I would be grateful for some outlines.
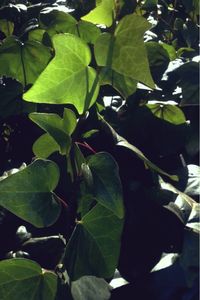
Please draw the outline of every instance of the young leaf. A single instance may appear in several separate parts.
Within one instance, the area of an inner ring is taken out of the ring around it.
[[[96,24],[102,24],[108,26],[106,27],[110,27],[112,25],[114,17],[114,11],[115,5],[114,0],[96,0],[96,8],[95,8],[86,15],[82,17],[82,21],[83,20]]]
[[[49,133],[45,133],[38,138],[33,145],[33,153],[34,153],[36,157],[45,159],[47,158],[53,153],[60,150],[60,148],[58,144],[55,140]]]
[[[94,69],[88,66],[91,59],[91,54],[87,45],[79,38],[70,34],[60,34],[53,37],[53,42],[55,49],[55,58],[51,61],[47,67],[30,90],[29,90],[23,95],[24,100],[32,102],[41,103],[63,104],[70,103],[75,106],[79,114],[81,114],[87,110],[95,101],[97,97],[99,88],[97,75]]]
[[[93,178],[93,187],[94,197],[97,202],[104,206],[108,209],[119,218],[123,218],[124,216],[123,198],[122,193],[122,188],[119,176],[118,166],[116,162],[109,153],[105,153],[101,152],[91,156],[88,161],[88,164],[92,172]]]
[[[99,204],[97,204],[91,211],[87,213],[77,225],[67,246],[65,257],[65,264],[71,280],[76,280],[85,275],[93,275],[98,277],[107,278],[112,277],[117,266],[119,254],[121,234],[123,226],[123,219],[118,218],[109,210]]]
[[[11,175],[0,182],[0,205],[19,217],[37,227],[42,227],[49,226],[55,222],[59,216],[61,210],[60,205],[57,201],[56,196],[53,192],[58,183],[59,177],[59,170],[57,166],[54,162],[47,160],[42,160],[38,159],[27,167],[15,174]]]
[[[154,83],[150,73],[146,50],[143,39],[144,32],[150,28],[150,24],[142,17],[132,14],[124,17],[118,24],[113,36],[108,33],[104,33],[100,35],[95,44],[95,57],[98,65],[101,66],[108,67],[120,74],[133,80],[140,81],[145,84],[154,89]]]
[[[0,300],[6,300],[10,299],[15,300],[27,300],[27,295],[29,295],[32,300],[54,300],[55,298],[57,287],[57,276],[52,272],[42,269],[36,262],[26,259],[22,259],[18,258],[16,259],[12,259],[4,260],[0,261]]]
[[[170,104],[163,102],[158,102],[154,104],[148,104],[146,105],[151,111],[155,116],[166,121],[176,125],[182,124],[186,122],[185,116],[182,110],[178,107],[176,105]]]
[[[38,76],[44,69],[49,61],[51,57],[50,50],[39,42],[33,40],[31,41],[27,41],[23,43],[14,37],[9,37],[4,40],[2,45],[0,47],[0,75],[14,78],[20,82],[24,85],[26,85],[34,82]]]
[[[68,134],[64,127],[64,121],[59,115],[51,113],[31,113],[30,115],[29,113],[29,118],[49,134],[55,141],[59,146],[61,155],[64,155],[69,153],[71,145],[71,138]],[[51,147],[55,148],[55,142]],[[50,142],[50,139],[48,138],[48,142]],[[45,137],[46,140],[47,138],[48,137]],[[40,142],[41,144],[41,139]]]

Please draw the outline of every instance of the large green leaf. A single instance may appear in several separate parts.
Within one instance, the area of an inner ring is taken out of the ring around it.
[[[36,262],[26,259],[22,259],[18,258],[16,259],[2,260],[0,263],[0,300],[10,300],[8,299],[16,300],[27,300],[28,297],[32,300],[54,300],[55,298],[57,287],[57,276],[52,272],[42,269]]]
[[[82,276],[87,275],[93,275],[99,277],[108,278],[112,277],[117,266],[120,248],[120,242],[123,225],[123,219],[118,218],[109,210],[99,204],[98,204],[83,217],[81,221],[79,221],[67,246],[65,257],[65,264],[71,280],[76,280]]]
[[[38,159],[27,167],[15,174],[11,175],[0,182],[0,205],[24,220],[32,224],[37,227],[42,227],[49,226],[55,222],[59,216],[61,208],[53,191],[57,185],[59,178],[59,170],[57,166],[54,162],[47,160],[40,160]]]
[[[63,120],[59,115],[51,113],[30,113],[29,118],[49,134],[43,135],[34,143],[33,149],[34,147],[34,152],[38,157],[37,153],[41,157],[45,158],[55,151],[60,150],[60,153],[64,155],[69,153],[71,145],[71,138],[70,136],[73,132],[76,126],[77,122],[76,115],[69,109],[64,108]]]
[[[88,164],[91,170],[93,177],[93,194],[96,201],[110,210],[119,218],[123,218],[124,214],[123,198],[121,182],[120,182],[118,166],[116,162],[110,154],[105,152],[101,152],[91,156],[88,161]]]
[[[86,15],[82,17],[83,20],[88,21],[95,24],[102,24],[108,26],[106,27],[110,27],[112,25],[114,17],[114,11],[115,5],[114,0],[96,0],[96,8],[95,8]]]
[[[39,75],[44,69],[51,58],[51,54],[49,49],[39,42],[34,40],[30,41],[22,42],[17,39],[18,38],[13,37],[9,37],[4,40],[2,45],[0,47],[0,75],[14,78],[20,82],[24,85],[29,84],[34,82]]]
[[[133,80],[140,81],[154,89],[154,83],[152,79],[149,67],[146,50],[143,39],[144,32],[150,28],[150,25],[147,20],[142,17],[132,14],[124,17],[118,24],[113,36],[108,33],[104,33],[100,35],[95,44],[95,57],[98,65],[101,66],[108,67],[120,74]]]
[[[27,101],[39,103],[44,103],[63,104],[70,103],[74,105],[79,113],[80,115],[89,108],[95,101],[97,97],[99,88],[97,75],[94,69],[88,66],[91,59],[91,54],[88,46],[79,38],[70,34],[58,34],[53,37],[53,42],[56,54],[54,58],[43,72],[30,90],[24,94],[23,98]]]
[[[156,103],[150,104],[152,103],[146,105],[156,117],[157,117],[164,120],[176,125],[182,124],[186,122],[186,120],[185,116],[183,112],[180,108],[175,105],[168,102],[162,102],[156,101]]]

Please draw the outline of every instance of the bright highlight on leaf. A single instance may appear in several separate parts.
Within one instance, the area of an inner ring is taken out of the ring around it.
[[[4,260],[0,261],[0,300],[10,300],[8,299],[16,300],[27,300],[27,297],[33,300],[43,300],[47,299],[50,300],[54,300],[56,295],[57,285],[57,276],[52,272],[44,270],[35,262],[27,259],[22,259],[18,258],[16,259],[12,259]]]
[[[0,75],[3,76],[11,77],[17,80],[24,85],[26,85],[34,82],[42,71],[43,71],[49,61],[51,57],[50,50],[38,41],[31,40],[24,43],[13,37],[9,37],[4,40],[2,45],[0,47]]]
[[[26,92],[23,97],[25,101],[40,103],[61,104],[65,104],[69,103],[75,106],[79,114],[83,114],[95,101],[97,97],[99,88],[98,83],[98,78],[95,70],[88,66],[91,60],[91,54],[88,46],[79,38],[70,34],[61,34],[53,36],[53,42],[55,49],[55,57],[49,64],[42,74],[39,77],[31,89]]]
[[[144,32],[150,28],[150,25],[147,20],[142,17],[133,14],[126,16],[119,22],[113,36],[108,33],[104,33],[100,36],[95,44],[95,57],[98,65],[100,66],[107,67],[112,70],[123,76],[125,81],[132,79],[133,81],[133,89],[135,85],[135,80],[139,81],[152,88],[154,88],[154,83],[150,72],[148,60],[146,51],[143,39]]]
[[[180,108],[173,104],[169,104],[169,102],[162,102],[156,101],[158,102],[153,104],[149,103],[146,105],[156,117],[157,117],[173,124],[178,125],[182,124],[186,122],[185,116],[183,112]]]
[[[37,227],[44,227],[52,225],[56,221],[59,216],[61,208],[59,203],[56,198],[56,196],[53,192],[58,183],[59,177],[59,171],[58,167],[54,162],[47,160],[40,160],[38,159],[24,169],[8,177],[0,182],[0,205],[24,220]]]
[[[114,0],[96,0],[96,8],[95,8],[86,15],[82,17],[83,20],[88,21],[95,24],[102,24],[108,26],[106,27],[110,27],[112,25],[114,18],[114,11],[115,5]]]

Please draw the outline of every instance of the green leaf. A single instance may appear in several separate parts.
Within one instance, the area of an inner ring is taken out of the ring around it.
[[[168,100],[168,102],[155,101],[157,102],[153,104],[148,104],[151,102],[150,100],[146,106],[150,109],[153,114],[153,115],[157,117],[173,124],[178,125],[182,124],[186,122],[186,120],[185,116],[183,112],[180,108],[173,104],[170,104]]]
[[[59,115],[51,113],[31,113],[30,115],[29,113],[29,118],[49,134],[56,142],[59,146],[60,148],[60,152],[62,155],[69,154],[70,149],[71,145],[71,138],[65,129],[64,125],[64,121]],[[53,143],[52,147],[55,148],[55,143]],[[50,139],[47,140],[50,142]],[[41,139],[40,142],[41,144]]]
[[[59,176],[59,170],[57,165],[51,161],[38,159],[22,170],[0,181],[0,205],[19,217],[37,227],[43,227],[52,225],[56,221],[59,216],[61,208],[53,191],[58,184]]]
[[[87,43],[94,43],[100,34],[101,33],[100,29],[93,24],[91,23],[80,20],[79,22],[68,13],[67,9],[65,10],[59,7],[50,7],[43,9],[40,13],[40,21],[43,23],[42,28],[43,26],[51,37],[56,34],[61,33],[70,33],[79,37],[85,41]]]
[[[28,34],[28,39],[30,40],[34,40],[42,43],[44,34],[45,32],[45,30],[41,29],[33,29],[35,30],[31,30]]]
[[[9,21],[5,19],[0,19],[0,31],[2,31],[5,35],[7,37],[12,35],[14,30],[14,23]]]
[[[147,20],[142,17],[132,14],[124,17],[118,24],[113,36],[108,33],[104,33],[100,35],[95,44],[95,57],[98,65],[110,68],[118,73],[123,76],[133,80],[140,81],[154,89],[154,83],[152,79],[149,67],[146,50],[143,39],[144,32],[150,28],[150,25]]]
[[[125,98],[126,98],[135,92],[137,88],[137,81],[132,79],[132,78],[125,76],[122,75],[115,71],[108,68],[102,68],[101,72],[100,73],[100,83],[101,85],[105,85],[107,84],[111,85]]]
[[[124,212],[123,199],[121,182],[120,182],[118,166],[116,162],[110,154],[105,152],[101,152],[96,154],[89,157],[88,161],[88,165],[91,170],[93,177],[93,194],[96,201],[110,210],[119,218],[124,218]]]
[[[23,98],[27,101],[39,103],[65,104],[68,103],[73,104],[76,108],[79,114],[84,113],[95,101],[97,97],[99,88],[97,75],[95,70],[87,65],[91,62],[91,54],[88,46],[79,38],[70,34],[60,34],[53,37],[53,43],[56,51],[55,57],[43,72],[30,90],[24,94]]]
[[[38,138],[33,145],[33,152],[36,157],[45,159],[47,158],[53,153],[60,150],[60,148],[58,144],[55,140],[50,134],[46,133],[45,133]]]
[[[172,61],[176,59],[177,58],[177,54],[175,48],[171,45],[164,43],[160,43],[160,44],[167,52],[170,59],[170,61]]]
[[[4,260],[0,261],[0,300],[6,300],[10,299],[15,300],[27,300],[28,294],[31,300],[54,300],[55,298],[57,287],[57,276],[52,272],[42,269],[36,262],[26,259],[22,259],[18,258],[16,259],[12,259]]]
[[[74,281],[72,282],[71,286],[71,290],[73,297],[74,300],[83,300],[94,299],[99,300],[106,299],[104,300],[110,299],[111,294],[110,291],[110,287],[109,285],[104,279],[95,277],[96,276],[84,276],[79,279],[80,280]]]
[[[49,61],[51,57],[50,50],[39,42],[35,41],[27,41],[23,43],[14,37],[9,37],[4,40],[2,45],[0,47],[0,75],[14,78],[20,82],[24,85],[26,85],[34,82],[38,76],[44,69]]]
[[[96,8],[95,8],[86,15],[82,17],[82,20],[88,21],[95,24],[102,24],[108,27],[109,27],[112,25],[114,18],[114,14],[115,14],[114,10],[115,6],[114,0],[96,0]]]
[[[76,280],[85,275],[92,275],[104,278],[110,278],[112,277],[117,266],[120,248],[120,242],[123,225],[123,220],[118,218],[109,210],[99,204],[97,204],[94,208],[83,217],[81,221],[79,221],[67,246],[65,257],[65,264],[71,280]]]

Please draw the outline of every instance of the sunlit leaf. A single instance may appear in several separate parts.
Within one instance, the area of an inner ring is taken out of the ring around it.
[[[98,78],[95,70],[87,65],[91,62],[91,54],[87,45],[79,38],[70,34],[60,34],[53,37],[53,41],[56,53],[54,59],[49,64],[42,74],[39,77],[33,87],[24,94],[23,98],[27,101],[39,103],[44,103],[63,104],[70,103],[74,105],[79,113],[80,115],[89,108],[95,101],[97,97],[99,88],[98,85]]]
[[[108,26],[106,27],[110,27],[112,25],[114,17],[114,10],[115,4],[113,0],[97,0],[96,3],[96,8],[95,8],[86,15],[82,17],[83,20],[88,21],[95,24],[102,24]]]
[[[140,81],[145,84],[153,88],[154,88],[154,83],[150,73],[146,50],[143,39],[144,32],[150,28],[150,24],[142,17],[132,14],[124,17],[118,24],[113,36],[108,33],[104,33],[100,35],[95,44],[95,57],[98,65],[110,68],[119,74],[125,77],[133,80]]]

